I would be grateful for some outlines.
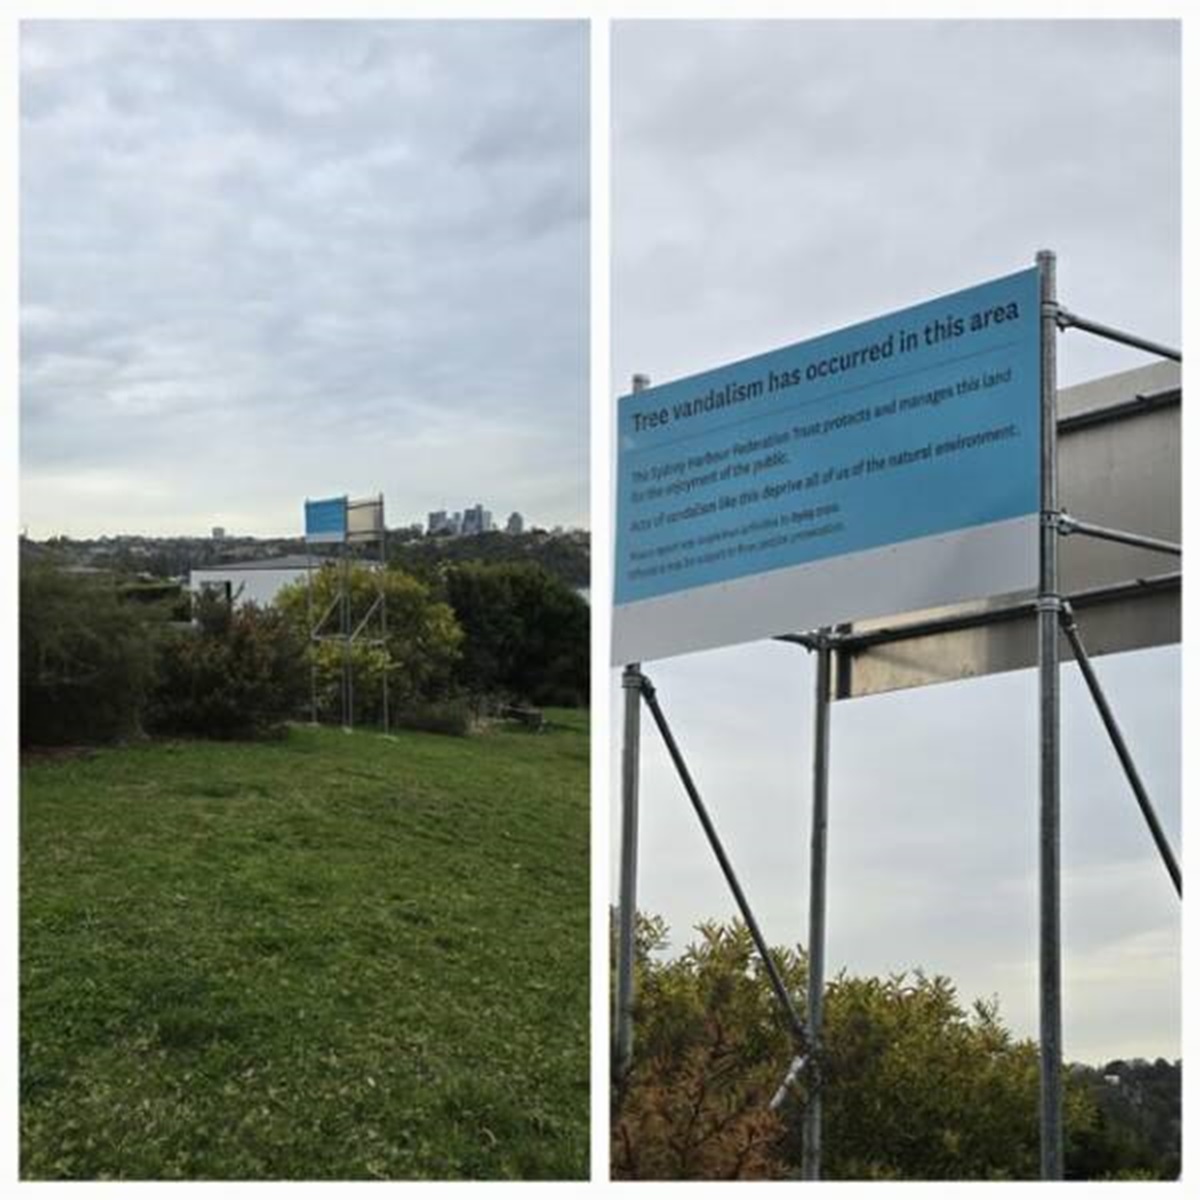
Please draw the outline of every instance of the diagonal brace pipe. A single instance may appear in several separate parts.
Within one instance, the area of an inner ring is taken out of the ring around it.
[[[1177,543],[1162,539],[1110,528],[1079,520],[1063,510],[1057,514],[1056,522],[1060,533],[1065,536],[1078,534],[1178,556],[1182,556],[1182,546]]]
[[[1181,870],[1157,816],[1120,729],[1086,653],[1074,614],[1069,603],[1064,601],[1061,611],[1061,624],[1107,732],[1124,770],[1150,832],[1178,895],[1182,897]]]
[[[1058,305],[1055,317],[1056,324],[1059,330],[1074,328],[1162,357],[1175,361],[1182,362],[1182,354],[1179,349],[1149,340],[1077,315]]]
[[[642,674],[640,688],[643,699],[648,707],[723,873],[765,968],[775,995],[784,1012],[794,1040],[801,1054],[807,1057],[810,1050],[808,1031],[796,1008],[776,965],[732,866],[658,702],[655,689],[647,677]]]

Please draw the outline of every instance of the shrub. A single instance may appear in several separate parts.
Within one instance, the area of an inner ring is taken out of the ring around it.
[[[160,652],[158,677],[146,721],[154,732],[222,738],[261,737],[278,731],[284,720],[298,715],[306,693],[306,674],[302,644],[279,612],[249,604],[234,608],[218,597],[198,598],[195,626],[164,639]]]
[[[54,745],[103,742],[139,732],[141,708],[153,678],[154,629],[144,612],[122,605],[111,581],[104,578],[70,576],[50,565],[23,565],[20,578],[20,740],[22,745]]]
[[[448,568],[445,578],[447,596],[466,637],[457,673],[461,684],[473,693],[499,692],[536,705],[575,707],[588,704],[589,676],[590,618],[588,606],[574,590],[535,564],[469,564]]]
[[[838,975],[826,985],[823,1039],[823,1177],[830,1179],[1035,1179],[1038,1168],[1038,1054],[1033,1042],[1013,1036],[1001,1022],[995,1001],[964,1007],[949,979],[917,972],[884,978]],[[639,927],[636,1055],[632,1069],[619,1083],[612,1127],[615,1178],[769,1178],[798,1176],[802,1160],[803,1084],[776,1113],[768,1107],[795,1051],[748,932],[742,923],[701,925],[698,939],[676,958],[662,958],[667,933],[661,921],[642,919]],[[1086,1089],[1068,1073],[1064,1078],[1064,1123],[1068,1154],[1094,1118],[1095,1106]],[[776,963],[791,995],[804,997],[808,962],[800,949],[775,952]]]

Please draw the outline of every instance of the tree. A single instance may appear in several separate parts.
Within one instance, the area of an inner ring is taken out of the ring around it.
[[[384,644],[372,644],[371,639],[380,637],[381,627],[378,609],[364,627],[364,639],[352,645],[355,721],[363,723],[380,719],[383,675],[387,674],[390,704],[395,712],[446,696],[452,688],[454,668],[461,652],[463,633],[449,605],[434,598],[430,587],[398,569],[376,570],[360,563],[349,566],[349,627],[354,630],[366,620],[382,589],[386,594],[387,637]],[[318,620],[334,606],[339,592],[339,567],[329,564],[313,575],[311,605],[306,581],[283,587],[274,603],[316,664],[319,709],[326,714],[339,714],[343,645],[335,641],[309,643],[310,620]],[[322,629],[332,634],[341,628],[334,611]]]
[[[1067,1165],[1069,1178],[1179,1178],[1181,1158],[1181,1063],[1158,1058],[1153,1064],[1141,1059],[1111,1061],[1100,1070],[1076,1064],[1071,1068],[1079,1083],[1087,1087],[1095,1102],[1095,1115],[1078,1139]]]
[[[499,693],[536,704],[579,706],[587,704],[590,638],[588,606],[574,590],[535,564],[496,563],[492,564],[470,563],[447,568],[444,578],[447,597],[466,635],[457,677],[468,690],[477,694]]]
[[[146,613],[121,604],[111,580],[66,574],[51,563],[35,564],[23,563],[20,576],[20,740],[24,746],[108,741],[140,731],[142,706],[154,676],[154,626]]]
[[[963,1008],[949,979],[916,972],[884,978],[838,976],[827,985],[823,1039],[823,1177],[831,1179],[1035,1179],[1039,1170],[1037,1046],[1006,1031],[994,1000]],[[675,959],[661,957],[666,932],[660,922],[642,922],[637,963],[636,1060],[629,1078],[620,1082],[613,1122],[613,1172],[623,1178],[763,1178],[799,1176],[804,1092],[789,1099],[776,1115],[768,1105],[795,1052],[748,932],[741,923],[701,925],[698,939]],[[1090,1093],[1069,1075],[1064,1079],[1068,1154],[1096,1116]],[[775,951],[776,961],[792,996],[804,997],[808,970],[803,951]]]

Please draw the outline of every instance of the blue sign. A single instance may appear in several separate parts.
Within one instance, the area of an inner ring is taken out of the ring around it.
[[[346,540],[347,530],[347,499],[344,496],[326,499],[305,501],[305,539],[310,542],[341,542]]]
[[[1035,268],[778,350],[622,397],[619,403],[615,605],[621,607],[813,564],[1036,514],[1039,507],[1040,355],[1039,279]],[[880,600],[849,594],[838,621],[864,616]],[[855,574],[854,588],[875,585]],[[666,623],[687,619],[681,608]],[[1027,573],[1028,555],[1022,551],[1021,574]]]

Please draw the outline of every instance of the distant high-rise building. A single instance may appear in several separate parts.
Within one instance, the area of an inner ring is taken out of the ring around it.
[[[226,534],[225,527],[219,526],[214,526],[211,530],[211,536],[213,540],[221,540],[225,538]]]
[[[431,535],[467,536],[496,531],[496,526],[492,511],[484,508],[480,502],[460,512],[449,513],[443,510],[428,513],[427,532]],[[518,533],[523,527],[523,521],[519,514],[513,514],[519,524]],[[509,518],[510,527],[513,518]]]
[[[482,504],[478,503],[471,508],[465,510],[462,515],[461,528],[461,533],[465,536],[478,534],[490,531],[494,528],[492,512],[483,508]]]
[[[524,529],[524,520],[522,516],[519,512],[515,511],[510,514],[506,524],[506,532],[511,535],[519,535],[523,533]]]

